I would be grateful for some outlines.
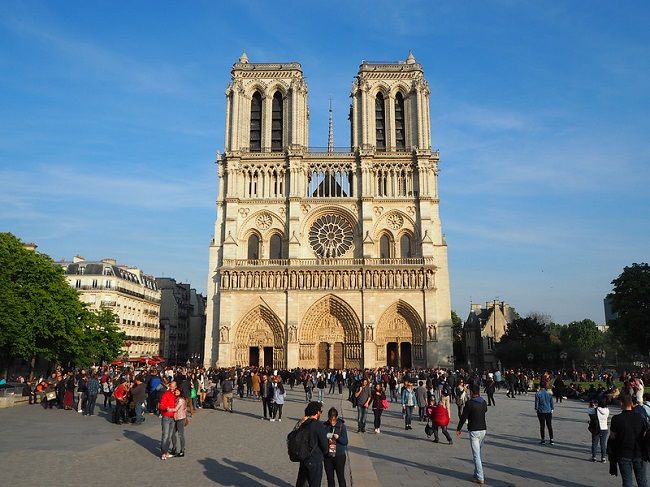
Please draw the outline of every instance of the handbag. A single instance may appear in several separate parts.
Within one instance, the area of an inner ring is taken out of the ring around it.
[[[55,400],[56,398],[56,393],[52,391],[53,392],[47,392],[45,395],[47,401]]]
[[[427,423],[425,426],[425,433],[427,437],[430,437],[434,432],[434,428],[431,424],[430,419],[429,420],[428,418]]]
[[[387,410],[389,409],[389,403],[387,399],[382,399],[381,404],[382,409]]]

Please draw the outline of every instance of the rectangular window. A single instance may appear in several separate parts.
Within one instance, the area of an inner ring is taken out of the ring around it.
[[[79,280],[76,280],[76,285],[74,286],[78,289],[81,288],[81,280],[77,279]]]
[[[97,288],[98,286],[98,282],[95,278],[92,282],[92,286],[93,288]]]
[[[112,287],[112,282],[110,280],[106,280],[105,286],[108,290],[109,289]]]

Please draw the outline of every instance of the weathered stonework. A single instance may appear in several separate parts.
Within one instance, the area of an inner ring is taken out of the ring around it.
[[[437,184],[438,152],[430,150],[429,93],[421,67],[411,55],[406,61],[388,64],[363,63],[352,86],[352,145],[342,152],[330,147],[327,152],[308,149],[307,91],[300,64],[251,64],[244,55],[234,66],[227,94],[225,153],[218,158],[218,209],[210,255],[205,365],[271,365],[275,367],[329,367],[422,366],[449,365],[452,347],[447,249],[441,232]]]

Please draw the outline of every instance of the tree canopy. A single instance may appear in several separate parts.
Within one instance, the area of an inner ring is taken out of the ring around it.
[[[90,364],[102,358],[109,360],[118,355],[125,336],[118,330],[115,317],[112,312],[103,310],[99,313],[93,313],[79,300],[78,292],[68,285],[62,267],[53,262],[47,255],[26,249],[21,241],[10,233],[0,233],[0,322],[0,372],[6,377],[9,365],[16,359],[29,361],[38,356],[59,363]]]
[[[613,291],[609,296],[611,300],[612,310],[617,316],[609,325],[613,335],[629,350],[646,355],[650,352],[650,266],[646,263],[634,263],[630,266],[626,266],[621,274],[612,281]]]

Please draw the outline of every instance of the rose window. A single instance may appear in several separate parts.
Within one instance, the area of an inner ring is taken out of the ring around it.
[[[312,248],[319,257],[328,258],[339,257],[345,254],[353,245],[353,230],[352,226],[348,220],[338,215],[325,215],[318,218],[313,224],[309,233],[309,241]]]
[[[389,225],[393,230],[397,230],[401,228],[402,227],[404,222],[403,217],[399,214],[394,212],[389,215],[387,219]]]
[[[263,230],[265,230],[271,227],[272,221],[272,217],[268,213],[264,213],[260,215],[256,218],[257,227]]]

